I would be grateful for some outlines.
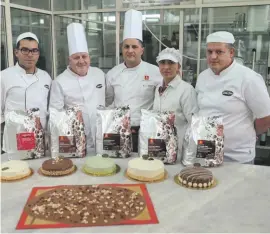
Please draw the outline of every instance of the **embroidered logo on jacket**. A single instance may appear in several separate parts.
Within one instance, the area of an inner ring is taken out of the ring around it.
[[[45,84],[47,85],[44,85],[45,88],[49,89],[49,85]]]
[[[102,88],[103,87],[102,84],[99,84],[95,87],[98,88]]]
[[[233,92],[229,90],[225,90],[221,93],[225,96],[232,96],[233,94]]]

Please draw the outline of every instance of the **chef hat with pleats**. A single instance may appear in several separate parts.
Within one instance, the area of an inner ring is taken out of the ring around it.
[[[83,25],[79,23],[72,23],[67,26],[67,35],[69,52],[69,56],[71,56],[73,54],[80,52],[84,52],[88,53],[88,47],[85,32]]]
[[[136,10],[130,9],[125,14],[124,30],[123,37],[123,41],[126,39],[138,39],[142,41],[143,41],[142,26],[142,13]]]
[[[232,33],[225,31],[219,31],[208,35],[206,41],[207,43],[218,42],[222,43],[233,44],[235,41],[235,39]]]
[[[180,51],[175,49],[176,48],[167,48],[163,50],[159,53],[159,54],[156,59],[157,64],[158,63],[163,60],[170,60],[176,63],[182,64],[182,61],[181,56],[182,58]]]

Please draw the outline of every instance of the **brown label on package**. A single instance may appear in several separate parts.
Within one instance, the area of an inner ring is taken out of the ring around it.
[[[120,150],[120,134],[105,133],[103,139],[103,150]]]
[[[76,151],[76,147],[75,136],[59,136],[59,153],[75,153]]]
[[[199,158],[214,159],[215,155],[215,141],[202,140],[198,140],[197,149],[196,157]]]
[[[166,145],[164,140],[162,139],[154,139],[150,138],[149,140],[148,138],[148,153],[149,157],[165,157],[166,155]]]

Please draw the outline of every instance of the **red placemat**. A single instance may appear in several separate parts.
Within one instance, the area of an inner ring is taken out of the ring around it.
[[[131,191],[139,194],[143,197],[145,204],[144,209],[136,217],[119,221],[114,223],[106,224],[96,224],[90,223],[85,224],[81,223],[75,224],[70,224],[58,222],[53,222],[50,220],[42,219],[33,217],[27,211],[27,207],[30,202],[37,197],[42,194],[49,191],[65,187],[65,188],[72,187],[76,187],[72,185],[67,185],[48,187],[34,187],[31,192],[17,225],[16,229],[28,229],[63,228],[77,227],[100,226],[120,225],[145,224],[155,224],[159,223],[158,219],[156,215],[155,210],[145,184],[101,184],[100,186],[104,186],[114,188],[114,187],[127,189]]]

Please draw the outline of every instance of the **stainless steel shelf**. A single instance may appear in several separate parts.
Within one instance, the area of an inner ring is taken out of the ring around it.
[[[261,149],[263,149],[270,150],[270,146],[266,146],[256,145],[256,148]]]

